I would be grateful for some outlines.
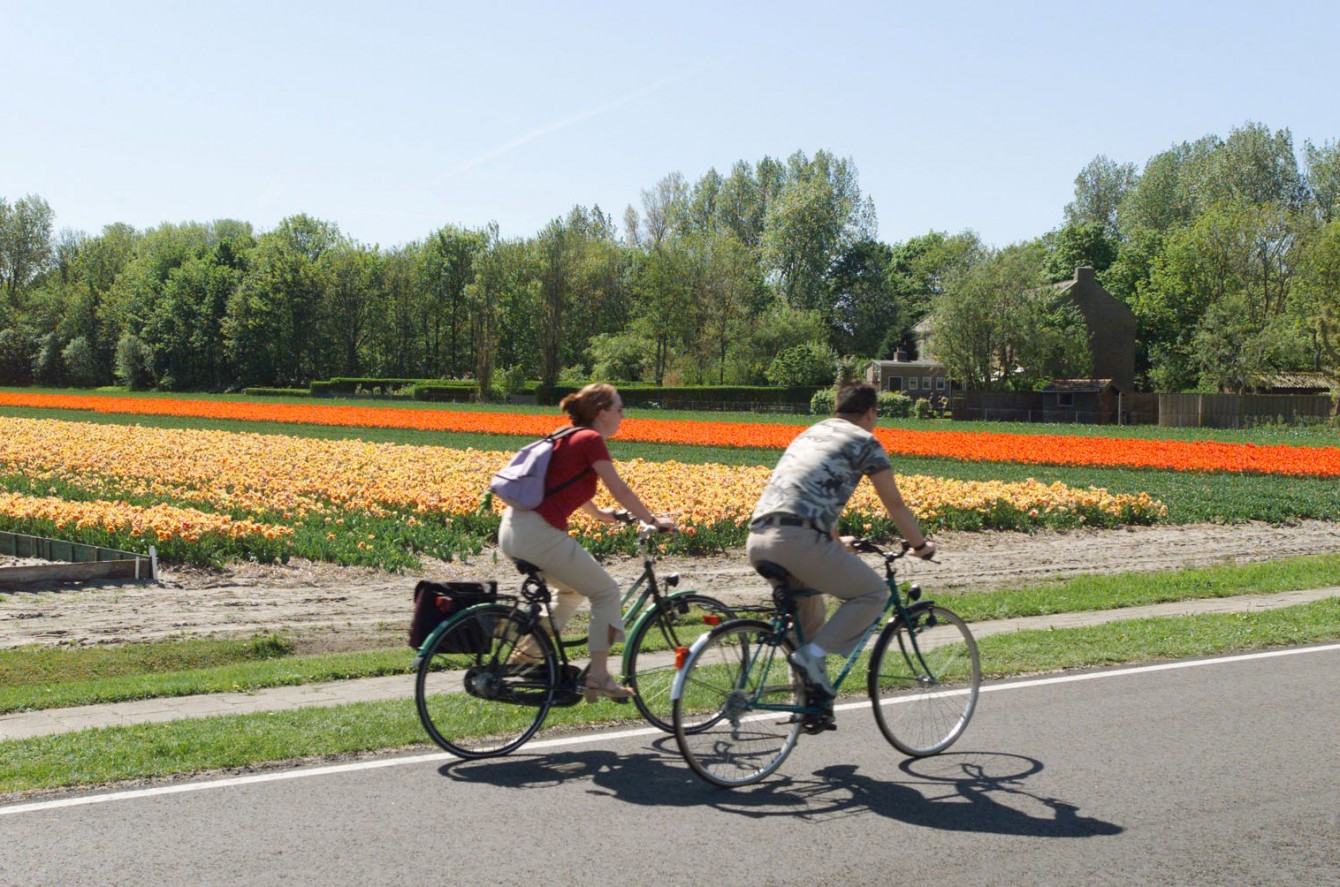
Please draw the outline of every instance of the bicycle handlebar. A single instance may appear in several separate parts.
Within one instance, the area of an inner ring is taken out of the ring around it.
[[[620,508],[613,513],[613,517],[618,521],[625,524],[633,525],[635,524],[639,526],[639,538],[640,540],[657,533],[665,533],[674,532],[652,524],[648,524],[635,517],[631,512]]]
[[[868,539],[858,537],[852,540],[851,546],[855,551],[864,553],[877,554],[889,562],[905,557],[913,548],[906,540],[898,540],[898,551],[888,550]],[[939,563],[932,558],[928,562]]]

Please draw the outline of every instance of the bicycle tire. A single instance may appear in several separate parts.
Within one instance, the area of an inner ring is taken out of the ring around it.
[[[777,770],[795,746],[802,726],[799,710],[805,706],[805,686],[788,661],[792,645],[761,620],[736,620],[715,628],[687,657],[678,681],[673,710],[676,741],[687,763],[700,778],[721,787],[737,787],[758,782]],[[769,705],[779,706],[776,710],[766,710]]]
[[[964,621],[947,608],[929,604],[909,609],[907,623],[900,615],[883,630],[871,654],[868,689],[877,723],[886,739],[898,750],[912,757],[924,757],[944,751],[962,735],[975,711],[980,685],[980,662],[976,642]],[[914,634],[917,646],[911,646]]]
[[[526,621],[507,606],[484,605],[467,610],[451,620],[419,663],[415,691],[416,705],[421,722],[433,741],[451,754],[470,759],[504,755],[524,744],[541,727],[554,700],[559,674],[558,658],[549,636],[543,632],[526,633]],[[522,636],[540,661],[525,667],[507,663]]]
[[[726,604],[712,597],[688,591],[662,598],[654,609],[635,624],[627,642],[624,660],[624,675],[628,685],[636,691],[634,702],[640,713],[649,723],[668,733],[674,733],[672,687],[677,671],[675,665],[677,647],[690,647],[697,638],[714,627],[734,618],[734,612]],[[647,650],[649,642],[657,649]]]

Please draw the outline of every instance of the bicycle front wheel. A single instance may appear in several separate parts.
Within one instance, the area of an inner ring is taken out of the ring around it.
[[[949,747],[964,732],[975,710],[980,684],[980,665],[977,646],[968,626],[954,613],[940,606],[912,607],[905,621],[899,616],[884,629],[871,656],[868,688],[877,722],[886,739],[901,752],[918,758],[938,753]]]
[[[734,617],[733,611],[719,600],[692,592],[685,592],[662,599],[656,608],[636,624],[628,640],[624,671],[628,685],[636,690],[634,701],[638,709],[647,721],[666,732],[674,732],[671,691],[677,671],[675,665],[677,648],[690,647],[699,636]]]
[[[525,622],[510,608],[499,606],[474,608],[454,618],[419,665],[416,683],[416,703],[421,722],[432,739],[447,751],[466,759],[508,754],[527,741],[541,726],[553,701],[559,672],[556,653],[548,636],[542,632],[525,633]],[[522,662],[516,654],[519,648],[531,657]]]
[[[689,766],[703,779],[725,788],[755,783],[774,772],[794,748],[801,728],[801,713],[805,704],[804,685],[787,660],[792,648],[787,640],[777,636],[770,624],[757,620],[737,620],[713,629],[703,646],[690,654],[683,667],[680,692],[672,707],[676,741]]]

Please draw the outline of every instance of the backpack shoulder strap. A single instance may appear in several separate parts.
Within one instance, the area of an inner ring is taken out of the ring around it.
[[[546,487],[544,494],[546,498],[568,487],[593,470],[588,465],[575,475],[552,487]],[[547,436],[548,441],[555,442],[570,435],[585,427],[571,425],[560,429]]]

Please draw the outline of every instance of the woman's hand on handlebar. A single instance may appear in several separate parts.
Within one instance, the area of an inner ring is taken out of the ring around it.
[[[653,516],[653,522],[640,521],[630,511],[623,509],[612,509],[606,512],[612,522],[631,524],[638,523],[649,529],[653,529],[659,532],[677,532],[677,527],[673,518],[669,516]]]

